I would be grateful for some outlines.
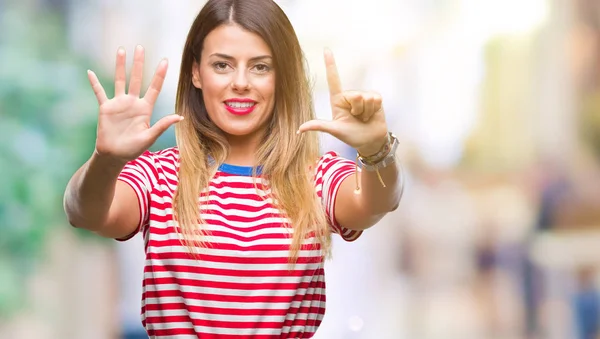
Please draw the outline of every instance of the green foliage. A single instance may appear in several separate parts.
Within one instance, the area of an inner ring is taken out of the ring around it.
[[[10,316],[21,307],[27,307],[25,292],[28,277],[38,265],[42,265],[46,241],[55,229],[69,227],[62,206],[64,190],[70,177],[89,157],[94,147],[97,119],[97,102],[87,79],[86,69],[94,69],[109,96],[115,91],[111,74],[102,74],[93,62],[76,54],[69,48],[67,38],[69,34],[64,15],[59,9],[39,6],[50,3],[42,2],[33,7],[28,1],[0,1],[0,58],[0,140],[0,319]],[[159,138],[153,149],[163,148],[174,143],[172,130]],[[77,234],[111,244],[110,240],[103,239],[88,231],[74,230]]]
[[[55,227],[68,227],[62,208],[62,197],[66,184],[73,173],[88,157],[93,147],[97,117],[97,104],[87,81],[86,69],[92,66],[91,62],[72,54],[67,47],[65,27],[60,14],[41,9],[35,9],[15,2],[3,6],[0,16],[0,58],[3,62],[0,68],[0,171],[0,269],[0,319],[24,305],[24,292],[26,277],[32,270],[43,253],[45,240]]]

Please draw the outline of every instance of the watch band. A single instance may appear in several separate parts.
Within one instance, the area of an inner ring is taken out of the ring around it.
[[[389,133],[389,137],[390,141],[389,147],[383,147],[388,150],[387,154],[377,162],[370,162],[362,156],[358,155],[358,160],[361,164],[361,168],[367,171],[377,171],[388,166],[396,161],[396,153],[399,143],[398,139],[393,133]]]

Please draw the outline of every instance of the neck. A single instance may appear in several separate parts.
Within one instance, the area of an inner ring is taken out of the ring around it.
[[[229,135],[227,137],[230,148],[228,156],[225,161],[227,164],[241,166],[256,166],[256,153],[258,149],[261,138],[256,135],[237,136]]]

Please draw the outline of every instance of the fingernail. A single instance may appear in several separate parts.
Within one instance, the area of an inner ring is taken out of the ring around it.
[[[142,50],[143,48],[143,46],[139,44],[136,46],[137,51],[138,50]]]
[[[299,135],[301,133],[300,130],[297,130],[296,134]]]

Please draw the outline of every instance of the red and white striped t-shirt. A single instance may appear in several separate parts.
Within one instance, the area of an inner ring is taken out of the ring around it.
[[[136,191],[140,206],[140,229],[144,237],[146,256],[143,283],[141,318],[149,336],[153,338],[265,338],[311,338],[321,323],[325,310],[325,291],[324,270],[321,250],[314,247],[314,238],[306,240],[299,254],[298,262],[291,271],[288,261],[291,238],[290,228],[284,226],[280,212],[274,208],[271,200],[257,194],[251,174],[251,168],[223,164],[210,182],[208,193],[202,194],[202,215],[208,235],[203,238],[208,245],[198,250],[199,256],[191,256],[186,247],[182,246],[172,219],[172,199],[177,186],[178,152],[176,147],[154,153],[147,152],[125,166],[119,177]],[[354,164],[330,151],[319,159],[315,175],[315,189],[324,206],[333,232],[350,242],[359,237],[360,232],[342,228],[334,219],[335,197],[341,182],[354,172]],[[258,186],[268,191],[267,184],[258,176]]]

